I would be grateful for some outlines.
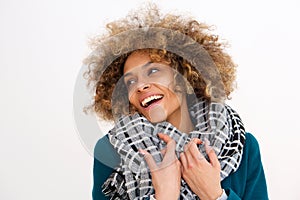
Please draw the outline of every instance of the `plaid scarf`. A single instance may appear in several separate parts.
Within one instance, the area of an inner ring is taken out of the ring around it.
[[[120,156],[121,160],[120,166],[116,168],[110,176],[102,186],[104,194],[111,199],[149,199],[150,194],[154,194],[154,190],[151,180],[151,173],[143,156],[139,153],[138,149],[145,149],[150,153],[158,164],[162,161],[163,157],[160,150],[166,147],[166,143],[157,137],[157,133],[163,133],[167,134],[176,141],[176,154],[178,158],[184,147],[192,138],[198,138],[204,141],[205,138],[209,140],[218,157],[221,167],[221,171],[220,176],[222,180],[230,174],[238,169],[242,157],[243,147],[245,140],[245,132],[242,121],[237,113],[227,105],[216,103],[212,103],[202,100],[190,108],[190,114],[195,125],[195,130],[187,134],[181,132],[171,124],[167,122],[152,124],[144,117],[138,113],[128,116],[123,116],[119,118],[114,128],[109,131],[109,140]],[[183,179],[181,181],[181,188],[180,199],[200,199],[190,189]],[[200,152],[208,158],[203,145],[198,145]]]

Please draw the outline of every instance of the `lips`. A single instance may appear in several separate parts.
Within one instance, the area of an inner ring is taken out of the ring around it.
[[[153,95],[149,96],[143,99],[140,104],[141,104],[142,107],[146,108],[151,105],[151,104],[160,100],[163,98],[163,95]]]

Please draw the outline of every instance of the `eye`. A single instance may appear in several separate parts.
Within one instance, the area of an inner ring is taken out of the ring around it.
[[[148,72],[148,75],[150,75],[159,71],[159,69],[155,68],[150,68]]]
[[[128,88],[132,86],[136,81],[135,79],[129,79],[126,81],[126,85]]]

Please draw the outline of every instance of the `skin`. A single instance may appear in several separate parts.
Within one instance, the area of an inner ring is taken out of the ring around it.
[[[222,190],[220,182],[221,182],[220,177],[220,172],[221,168],[217,156],[214,151],[209,145],[208,141],[205,142],[205,146],[206,152],[210,160],[209,163],[199,151],[196,144],[200,144],[203,142],[198,139],[193,139],[185,148],[184,152],[180,154],[181,167],[181,171],[182,177],[186,182],[194,193],[202,199],[209,200],[214,200],[218,198],[218,197],[222,195]]]
[[[163,141],[167,143],[167,148],[162,152],[164,157],[162,163],[158,166],[152,156],[147,151],[140,149],[139,151],[143,154],[146,161],[151,171],[152,181],[153,186],[155,190],[155,198],[158,200],[177,200],[180,194],[181,167],[181,163],[177,158],[175,154],[175,149],[176,145],[175,141],[171,139],[168,135],[162,134],[157,134]]]
[[[187,133],[193,130],[193,125],[188,111],[186,99],[186,94],[180,92],[176,92],[176,86],[174,80],[174,72],[171,67],[164,63],[151,63],[150,57],[146,54],[141,52],[134,52],[127,59],[124,66],[124,82],[127,86],[128,92],[128,96],[130,103],[134,105],[140,113],[144,115],[150,122],[155,123],[163,121],[168,121],[181,131]],[[220,164],[215,153],[210,146],[208,142],[205,142],[206,147],[206,151],[209,157],[210,161],[209,163],[199,151],[196,145],[203,142],[198,139],[194,139],[185,146],[185,151],[180,154],[180,161],[177,157],[175,153],[176,142],[166,134],[159,134],[157,136],[167,144],[166,149],[162,150],[163,160],[158,166],[155,162],[152,156],[147,151],[140,149],[140,153],[143,154],[151,172],[153,186],[155,190],[155,197],[157,200],[164,199],[164,200],[179,199],[181,178],[184,179],[194,193],[198,195],[201,199],[208,200],[215,199],[223,194],[220,182]],[[141,105],[142,100],[152,95],[160,95],[164,98],[146,108]]]
[[[183,132],[189,132],[193,130],[193,125],[189,115],[186,100],[186,95],[181,92],[175,92],[176,88],[174,80],[174,73],[175,73],[171,67],[165,63],[152,63],[148,54],[141,52],[135,52],[129,56],[124,65],[124,82],[127,86],[128,90],[128,96],[130,103],[136,107],[140,113],[146,117],[150,122],[155,123],[163,121],[168,121]],[[152,104],[147,108],[141,107],[141,101],[147,97],[148,97],[153,95],[163,95],[163,98],[158,102]]]

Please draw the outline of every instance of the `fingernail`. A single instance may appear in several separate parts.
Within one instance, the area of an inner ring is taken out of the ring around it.
[[[203,142],[201,139],[197,138],[193,138],[193,142],[196,144],[202,144]]]

